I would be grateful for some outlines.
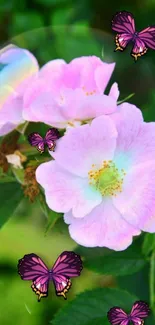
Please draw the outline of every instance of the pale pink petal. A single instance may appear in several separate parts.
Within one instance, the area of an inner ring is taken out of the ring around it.
[[[1,127],[0,125],[1,131],[1,135],[6,134],[11,131],[14,128],[20,123],[24,122],[24,121],[22,117],[22,98],[20,97],[18,97],[17,93],[9,86],[5,86],[7,85],[3,86],[2,86],[0,90],[0,121]],[[5,124],[7,124],[6,126],[5,128]]]
[[[113,200],[114,204],[116,207],[127,221],[134,226],[142,230],[154,232],[155,230],[155,218],[151,217],[154,215],[155,208],[154,210],[155,202],[155,163],[149,163],[147,164],[143,164],[133,168],[128,171],[124,179],[123,184],[122,192],[117,195]]]
[[[83,91],[81,89],[77,88],[76,90],[70,89],[64,89],[61,93],[61,110],[66,118],[66,124],[68,121],[79,120],[85,120],[100,116],[106,114],[110,114],[114,113],[117,109],[116,101],[111,97],[104,95],[85,96]]]
[[[116,102],[112,97],[105,95],[95,95],[93,96],[89,96],[87,97],[82,101],[81,102],[78,109],[76,113],[76,119],[85,120],[94,118],[105,114],[106,115],[112,114],[112,113],[116,112],[117,108]]]
[[[68,88],[75,89],[79,87],[80,85],[81,76],[81,72],[78,65],[73,62],[75,60],[71,61],[68,65],[64,60],[55,60],[48,62],[40,71],[40,76],[41,78],[45,78],[50,84],[55,95],[59,93],[60,92],[62,88]]]
[[[102,65],[96,69],[95,74],[95,78],[96,84],[100,92],[101,90],[102,94],[105,90],[111,77],[115,67],[115,63],[108,63],[102,62]]]
[[[22,116],[22,103],[23,105],[22,98],[20,97],[14,97],[6,102],[3,106],[3,107],[0,111],[0,122],[6,123],[10,122],[16,124],[18,124],[24,122],[24,120]]]
[[[54,126],[58,125],[55,123],[58,123],[64,128],[66,121],[65,115],[64,117],[63,114],[63,110],[62,110],[60,105],[57,102],[52,96],[50,92],[44,92],[38,97],[30,104],[29,109],[33,115],[34,116],[36,117],[37,121],[40,121],[50,125]]]
[[[64,70],[65,70],[67,65],[65,61],[61,59],[58,59],[50,61],[41,68],[39,74],[39,78],[41,78],[45,79],[46,83],[51,87],[52,91],[53,94],[57,96],[60,92],[61,88],[64,86],[63,83]]]
[[[9,123],[1,124],[0,122],[0,136],[6,135],[7,134],[13,130],[18,126],[12,123],[8,122]]]
[[[83,88],[84,92],[90,92],[94,91],[98,93],[99,92],[96,85],[95,74],[96,69],[104,63],[98,57],[94,56],[84,56],[82,57],[73,59],[70,63],[71,69],[75,68],[74,69],[76,72],[76,87],[78,87]],[[103,93],[103,92],[104,91],[100,92]]]
[[[125,103],[118,106],[120,112],[112,114],[111,118],[115,121],[118,132],[117,144],[117,148],[115,152],[115,156],[114,159],[118,166],[128,169],[131,166],[136,165],[150,161],[155,161],[155,122],[149,123],[144,123],[141,111],[133,105]]]
[[[40,78],[37,78],[35,81],[31,82],[29,86],[25,89],[24,98],[23,96],[24,103],[24,107],[28,107],[42,92],[47,92],[49,88],[49,86],[45,80]]]
[[[23,116],[25,120],[35,121],[39,121],[38,116],[38,111],[36,111],[34,115],[32,111],[33,103],[43,92],[45,92],[49,91],[49,85],[44,79],[38,78],[35,81],[31,82],[29,86],[25,89],[25,92],[23,98]]]
[[[92,168],[92,164],[96,164],[99,168],[104,160],[112,160],[115,148],[116,142],[117,133],[113,123],[109,116],[102,116],[97,118],[92,121],[91,125],[84,125],[67,131],[66,135],[57,141],[57,146],[55,152],[51,154],[62,167],[73,173],[79,176],[86,177],[88,176],[88,171]]]
[[[100,193],[94,189],[90,188],[87,179],[83,179],[79,177],[77,177],[66,171],[62,168],[54,161],[42,164],[37,168],[36,173],[36,178],[38,182],[45,189],[46,201],[49,207],[53,210],[57,212],[67,212],[71,209],[74,216],[81,218],[87,214],[96,206],[101,203],[102,197]]]
[[[110,89],[109,93],[108,97],[109,96],[116,100],[117,101],[119,97],[120,93],[118,88],[118,84],[116,82],[114,83],[113,84]]]
[[[63,60],[61,59],[56,59],[51,61],[50,61],[43,66],[40,70],[39,75],[41,78],[45,78],[49,79],[53,77],[54,76],[59,76],[63,70],[64,66],[68,64]]]
[[[10,102],[13,98],[17,97],[17,93],[11,86],[4,84],[6,85],[0,85],[1,86],[0,89],[0,113],[3,108],[5,103],[6,104],[9,100]]]
[[[132,242],[132,237],[140,234],[140,231],[132,226],[127,222],[123,218],[113,205],[112,201],[110,199],[106,199],[98,206],[91,211],[88,215],[83,218],[74,218],[71,212],[65,213],[64,218],[65,222],[70,224],[69,229],[70,236],[79,244],[88,247],[97,247],[95,246],[103,247],[107,247],[118,251],[126,249]]]

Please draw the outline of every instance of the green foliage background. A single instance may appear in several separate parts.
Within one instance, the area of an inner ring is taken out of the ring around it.
[[[31,203],[24,197],[20,182],[22,175],[17,175],[13,169],[7,177],[1,174],[0,179],[0,316],[0,324],[10,325],[14,323],[18,325],[60,324],[75,325],[108,325],[106,314],[108,309],[115,305],[123,307],[128,312],[136,299],[146,300],[152,307],[152,315],[146,320],[146,324],[154,325],[153,313],[155,313],[155,236],[150,234],[143,234],[124,252],[115,252],[102,248],[88,248],[80,247],[69,237],[67,228],[61,216],[57,216],[38,202]],[[123,53],[114,53],[114,36],[111,31],[111,20],[116,11],[125,10],[131,11],[135,15],[137,30],[155,24],[155,3],[151,0],[102,1],[96,0],[0,0],[0,45],[2,46],[10,41],[33,52],[41,65],[52,59],[62,58],[68,61],[75,57],[83,55],[97,55],[108,62],[116,61],[116,68],[110,84],[117,80],[121,92],[120,100],[133,93],[135,94],[129,101],[141,108],[146,121],[155,121],[155,52],[150,51],[135,64],[129,53],[128,49]],[[56,297],[51,284],[49,297],[38,304],[35,297],[30,288],[30,283],[22,281],[17,273],[17,262],[24,254],[33,252],[39,254],[50,267],[56,258],[63,250],[75,250],[82,256],[85,268],[80,278],[74,279],[72,288],[68,295],[68,302]],[[44,133],[46,126],[37,124],[37,131]],[[39,158],[36,152],[29,152],[31,159]],[[35,127],[29,124],[27,132]],[[23,136],[21,143],[27,142]]]

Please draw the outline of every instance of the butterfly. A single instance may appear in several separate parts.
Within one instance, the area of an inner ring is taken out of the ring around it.
[[[122,51],[124,50],[131,41],[133,43],[133,47],[130,54],[134,57],[134,58],[136,62],[137,58],[145,54],[149,48],[155,50],[155,26],[150,26],[146,28],[139,32],[136,32],[135,27],[135,22],[133,16],[130,12],[124,11],[118,13],[113,17],[112,24],[112,30],[116,32],[117,32],[115,39],[116,47],[115,51],[119,50]]]
[[[135,325],[143,325],[144,323],[143,317],[144,318],[148,317],[150,310],[148,304],[142,301],[136,301],[133,305],[132,309],[130,314],[126,314],[120,307],[114,307],[109,310],[107,314],[108,319],[111,324],[114,325],[129,325],[130,322],[134,323],[132,324]]]
[[[69,290],[72,284],[69,278],[80,276],[81,272],[83,268],[82,263],[80,256],[70,251],[63,251],[57,259],[53,267],[49,270],[47,267],[39,256],[33,253],[25,255],[23,258],[18,261],[18,272],[22,280],[31,280],[32,282],[31,288],[38,296],[38,301],[40,301],[42,297],[47,297],[48,293],[49,281],[53,281],[55,287],[55,291],[57,296],[63,296],[67,300],[66,294]]]
[[[43,153],[45,149],[45,145],[47,145],[47,146],[50,151],[54,151],[56,145],[55,141],[60,137],[59,132],[58,130],[54,128],[50,128],[47,132],[44,138],[41,137],[39,133],[35,132],[31,133],[28,137],[28,142],[29,140],[30,145],[36,147],[39,152],[42,153]]]

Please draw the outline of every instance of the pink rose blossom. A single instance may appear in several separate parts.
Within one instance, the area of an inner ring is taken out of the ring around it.
[[[39,69],[38,64],[34,56],[28,51],[17,47],[12,45],[10,45],[0,51],[0,63],[5,65],[0,72],[0,136],[6,134],[11,131],[24,121],[22,114],[23,102],[23,94],[26,88],[38,70]]]
[[[72,129],[68,130],[67,134],[57,141],[56,151],[52,155],[55,160],[40,165],[36,172],[36,176],[37,180],[45,190],[46,200],[49,207],[56,212],[63,212],[65,221],[69,226],[69,231],[71,236],[78,244],[89,247],[104,246],[116,250],[125,250],[132,242],[132,237],[140,234],[140,231],[155,232],[155,127],[155,123],[145,123],[140,110],[133,105],[125,103],[119,106],[118,112],[109,116],[103,116],[95,118],[90,125],[85,125]]]
[[[49,62],[40,70],[38,79],[32,83],[25,93],[24,98],[24,107],[23,116],[25,120],[34,121],[41,121],[52,126],[60,128],[66,128],[68,125],[73,126],[82,122],[104,114],[110,114],[116,111],[117,106],[116,102],[119,95],[118,87],[116,83],[111,88],[109,96],[103,94],[110,79],[116,63],[109,64],[101,61],[98,57],[91,56],[89,57],[82,57],[74,59],[68,64],[63,60],[54,60]]]

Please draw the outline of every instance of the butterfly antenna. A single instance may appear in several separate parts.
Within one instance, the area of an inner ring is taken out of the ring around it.
[[[42,301],[41,300],[41,296],[39,294],[38,296],[38,302]]]

